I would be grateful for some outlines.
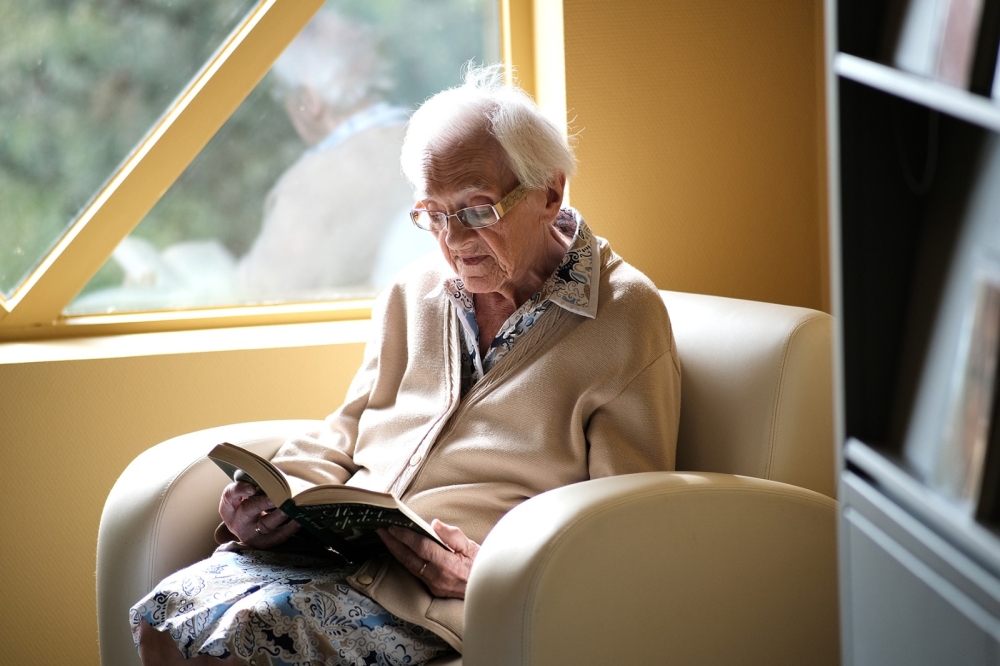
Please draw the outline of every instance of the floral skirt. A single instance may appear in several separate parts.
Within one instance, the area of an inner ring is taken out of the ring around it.
[[[168,631],[186,659],[201,654],[219,657],[235,656],[252,666],[361,665],[393,666],[421,664],[450,650],[448,644],[434,633],[398,618],[347,585],[346,578],[356,567],[347,567],[311,556],[250,550],[236,552],[219,550],[213,556],[169,576],[131,609],[130,622],[138,645],[138,629],[143,619],[159,631]]]

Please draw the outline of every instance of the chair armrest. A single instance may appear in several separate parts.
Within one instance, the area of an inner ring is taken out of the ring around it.
[[[487,537],[473,567],[467,593],[463,661],[465,665],[657,663],[839,664],[835,530],[836,502],[816,492],[777,482],[725,474],[656,472],[598,479],[550,491],[525,502],[507,514]]]
[[[101,657],[104,664],[139,664],[129,630],[128,609],[165,576],[209,555],[215,547],[213,533],[220,520],[218,509],[220,494],[227,482],[226,476],[205,455],[216,444],[226,441],[246,447],[263,456],[270,457],[289,436],[318,430],[323,421],[290,420],[238,424],[214,428],[183,435],[154,446],[140,455],[127,467],[113,487],[105,504],[98,535],[97,574],[98,625]]]

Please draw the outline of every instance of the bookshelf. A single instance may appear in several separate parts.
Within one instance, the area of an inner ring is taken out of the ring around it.
[[[856,82],[980,126],[995,132],[1000,132],[1000,105],[992,100],[967,91],[901,71],[885,65],[845,53],[836,53],[833,62],[833,71],[842,78]]]
[[[843,654],[844,664],[1000,664],[1000,386],[996,336],[989,333],[1000,321],[989,299],[1000,292],[1000,100],[894,67],[891,47],[893,11],[950,0],[825,0],[831,38],[828,47],[831,221],[838,340],[840,434],[842,439],[840,479],[840,558]],[[984,0],[976,67],[981,69],[984,53],[994,67],[1000,23],[1000,1]]]

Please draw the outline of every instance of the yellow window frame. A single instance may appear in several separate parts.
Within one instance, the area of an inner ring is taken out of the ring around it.
[[[369,318],[372,300],[223,307],[99,315],[66,316],[62,312],[108,258],[119,242],[133,230],[269,70],[274,61],[320,8],[325,0],[261,0],[193,80],[58,242],[8,300],[0,296],[0,341],[161,331]],[[565,117],[564,68],[562,50],[562,0],[500,0],[501,53],[510,73],[512,64],[521,86],[555,117]]]

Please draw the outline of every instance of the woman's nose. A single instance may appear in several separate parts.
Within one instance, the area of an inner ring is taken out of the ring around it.
[[[473,230],[468,229],[461,224],[455,216],[449,216],[446,220],[446,225],[441,232],[445,236],[444,240],[449,247],[455,249],[468,242],[470,235],[474,233]]]

